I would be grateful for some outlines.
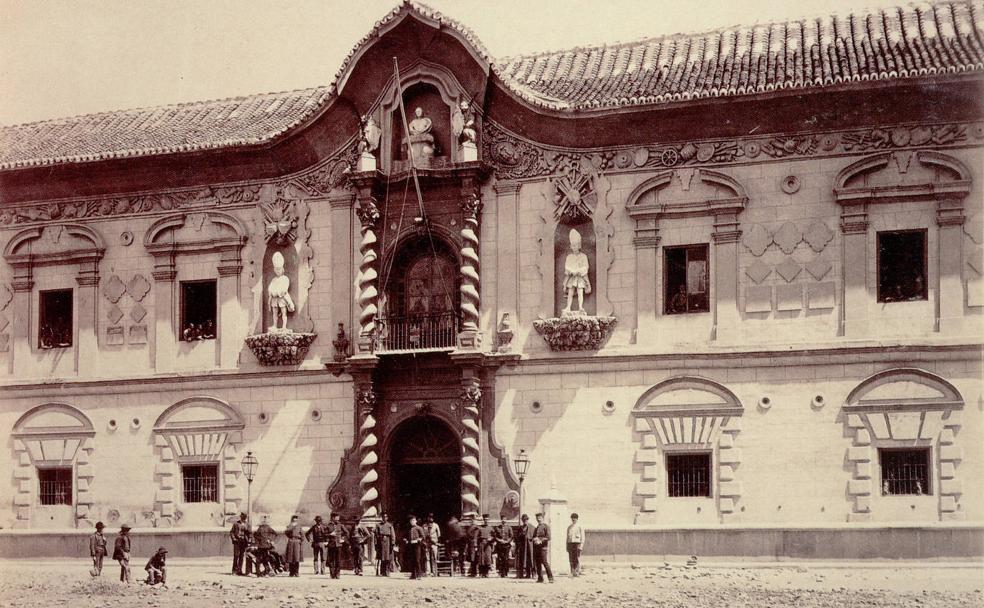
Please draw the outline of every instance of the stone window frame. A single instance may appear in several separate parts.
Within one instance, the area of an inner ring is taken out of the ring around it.
[[[932,492],[927,495],[937,500],[939,520],[961,520],[965,518],[958,505],[962,487],[957,472],[963,454],[955,439],[962,425],[963,398],[953,385],[935,374],[918,368],[893,368],[876,373],[859,383],[849,394],[842,407],[843,419],[852,443],[847,452],[847,460],[851,465],[851,477],[846,491],[852,502],[848,520],[854,522],[868,522],[872,516],[872,496],[882,497],[877,484],[880,472],[876,476],[877,449],[902,447],[930,448],[931,469],[938,474],[931,476]],[[938,392],[940,397],[877,399],[865,398],[875,389],[891,383],[914,383]],[[910,437],[900,431],[906,424],[917,427],[916,437]]]
[[[721,522],[740,520],[739,502],[742,494],[741,482],[736,480],[736,469],[741,463],[741,451],[735,442],[741,430],[744,408],[737,396],[723,385],[711,379],[694,376],[675,376],[656,384],[641,395],[632,409],[635,435],[641,440],[634,459],[642,466],[641,479],[636,485],[635,493],[642,498],[640,513],[651,517],[658,509],[660,500],[666,498],[665,477],[665,453],[711,452],[711,498],[716,501]],[[665,394],[682,390],[709,393],[708,403],[649,406],[652,401]],[[678,441],[678,430],[681,438],[691,441]],[[700,432],[695,441],[694,432]]]
[[[14,475],[17,485],[14,501],[18,526],[29,526],[32,507],[40,505],[36,469],[51,466],[71,466],[73,470],[73,505],[77,527],[81,523],[95,524],[87,520],[93,501],[90,487],[95,474],[90,463],[94,445],[95,430],[90,419],[80,410],[66,403],[52,402],[36,406],[28,410],[14,423],[11,434],[14,454]],[[75,420],[75,424],[56,426],[32,426],[32,422],[39,416],[58,412]],[[45,452],[45,446],[60,448],[62,456],[57,459],[48,458]],[[71,451],[71,457],[65,458],[65,453]]]
[[[869,211],[872,205],[903,202],[922,202],[935,205],[937,234],[927,231],[927,249],[935,239],[938,253],[935,265],[927,264],[926,288],[931,293],[935,312],[934,331],[941,331],[942,319],[954,320],[963,317],[964,296],[962,286],[945,285],[949,280],[960,282],[962,274],[962,227],[965,221],[964,201],[972,189],[972,173],[962,161],[948,154],[931,150],[901,150],[870,155],[846,166],[836,176],[833,191],[835,201],[841,208],[840,225],[843,236],[842,281],[840,292],[838,334],[861,337],[868,333],[868,306],[877,302],[877,280],[871,281],[868,276],[870,255],[877,250],[869,235]],[[933,170],[955,173],[956,179],[944,179],[939,173],[933,181],[869,186],[867,176],[888,169],[894,164],[900,174],[906,174],[914,163]],[[847,185],[859,181],[860,185]]]
[[[165,526],[174,526],[179,517],[177,513],[178,507],[184,504],[181,465],[206,464],[218,464],[218,504],[222,506],[225,519],[232,522],[240,513],[244,498],[241,488],[241,471],[237,459],[242,447],[245,424],[237,410],[225,401],[210,396],[197,396],[182,399],[169,407],[156,419],[153,430],[156,461],[155,476],[156,486],[154,508],[156,518]],[[180,414],[190,408],[204,410],[209,415],[205,418],[182,420]]]
[[[663,171],[639,184],[626,199],[625,207],[628,214],[635,222],[633,242],[636,250],[637,334],[656,329],[655,322],[664,316],[661,293],[663,284],[658,272],[661,262],[657,254],[661,240],[659,230],[663,221],[691,217],[713,217],[708,264],[709,283],[708,288],[709,310],[712,315],[711,339],[717,339],[720,333],[736,332],[739,324],[738,303],[738,242],[742,234],[738,217],[748,204],[749,198],[744,187],[734,178],[726,174],[708,169],[688,168]],[[684,192],[689,192],[696,185],[701,184],[731,192],[730,196],[707,198],[701,196],[640,204],[640,200],[649,193],[668,187],[675,179],[679,181]]]

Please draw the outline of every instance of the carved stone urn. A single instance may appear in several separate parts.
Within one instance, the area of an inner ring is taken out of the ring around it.
[[[308,333],[294,332],[290,330],[281,330],[246,336],[245,342],[262,366],[298,365],[303,361],[311,344],[316,337],[317,333]]]
[[[553,351],[598,350],[610,336],[617,322],[615,317],[601,317],[580,315],[567,315],[557,318],[538,319],[533,321],[534,328]]]

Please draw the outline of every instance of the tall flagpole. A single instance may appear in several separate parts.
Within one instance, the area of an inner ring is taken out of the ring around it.
[[[403,92],[397,58],[394,56],[394,72],[398,93],[399,106],[403,123],[405,134],[406,132],[408,153],[411,166],[411,171],[416,191],[421,218],[426,219],[422,198],[422,193],[419,182],[413,150],[410,140],[410,134],[403,96]]]

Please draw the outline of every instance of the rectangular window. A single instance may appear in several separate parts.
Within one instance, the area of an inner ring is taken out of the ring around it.
[[[183,489],[184,503],[218,502],[218,464],[209,464],[207,465],[182,465]]]
[[[669,497],[711,497],[711,453],[683,453],[681,454],[667,454],[666,462]]]
[[[929,483],[930,453],[929,447],[922,449],[879,449],[881,469],[882,495],[928,495],[932,493]]]
[[[708,245],[697,245],[695,246],[664,248],[665,273],[664,280],[664,314],[679,314],[709,312],[708,283]]]
[[[38,473],[40,492],[40,505],[73,505],[73,469],[69,467],[58,467],[56,468],[44,468],[38,469]]]
[[[925,230],[882,232],[877,233],[878,245],[878,302],[891,302],[924,300],[928,299],[927,288],[927,234]]]
[[[40,292],[39,305],[38,346],[42,349],[72,347],[73,331],[73,292],[70,288],[63,290],[49,290]]]
[[[180,339],[184,341],[207,340],[216,338],[217,312],[216,280],[207,280],[205,281],[190,281],[181,283],[181,328]]]

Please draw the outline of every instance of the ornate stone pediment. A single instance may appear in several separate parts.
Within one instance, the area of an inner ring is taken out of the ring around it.
[[[927,150],[902,150],[891,152],[886,152],[867,157],[844,168],[837,176],[834,191],[836,201],[842,205],[871,202],[919,199],[962,199],[970,192],[971,172],[960,160],[944,153]]]

